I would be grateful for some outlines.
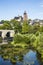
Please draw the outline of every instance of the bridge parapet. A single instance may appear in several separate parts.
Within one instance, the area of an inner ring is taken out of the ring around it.
[[[6,37],[6,35],[12,37],[14,37],[15,32],[13,31],[15,30],[0,30],[1,34],[0,35],[2,38]]]

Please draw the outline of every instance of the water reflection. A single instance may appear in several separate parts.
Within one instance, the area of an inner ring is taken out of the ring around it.
[[[36,52],[34,52],[30,50],[26,55],[24,55],[24,57],[22,56],[21,57],[17,57],[17,62],[15,63],[15,65],[40,65],[38,60],[37,61]],[[12,63],[10,62],[10,60],[3,60],[2,57],[0,57],[0,65],[12,65]],[[18,59],[20,59],[18,60]],[[21,59],[22,58],[22,59]],[[22,61],[23,60],[23,61]],[[13,63],[14,64],[14,63]]]
[[[31,49],[24,57],[24,65],[40,65],[38,60],[37,59],[35,50],[34,53]]]
[[[0,47],[0,56],[1,54],[0,59],[0,65],[40,65],[40,64],[39,60],[41,59],[37,59],[38,57],[36,51],[30,50],[31,49],[26,49],[19,47],[15,47],[9,44],[8,45],[4,45]]]
[[[0,65],[12,65],[12,63],[8,60],[4,60],[0,55]]]

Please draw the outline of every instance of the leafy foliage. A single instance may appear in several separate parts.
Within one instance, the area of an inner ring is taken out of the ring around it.
[[[24,20],[22,27],[22,33],[28,33],[29,29],[28,30],[29,27],[27,22],[25,21]]]

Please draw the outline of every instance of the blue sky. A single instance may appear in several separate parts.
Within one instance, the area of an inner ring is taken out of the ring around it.
[[[27,15],[28,13],[28,18],[34,19],[37,18],[35,19],[39,18],[37,19],[43,19],[43,0],[0,0],[0,20],[1,20],[5,19],[3,20],[10,19],[11,19],[15,17],[15,16],[22,15],[22,17],[24,12],[26,9]]]

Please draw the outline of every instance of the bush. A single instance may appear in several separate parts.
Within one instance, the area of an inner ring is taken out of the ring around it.
[[[14,37],[14,41],[15,43],[19,43],[23,41],[23,37],[21,35],[17,35],[17,33]]]
[[[37,37],[39,35],[39,31],[38,30],[35,34]]]
[[[29,42],[30,44],[30,37],[26,36],[23,36],[24,42],[28,44]]]
[[[32,43],[36,40],[36,36],[35,35],[31,35],[33,36],[30,38],[31,43]]]

